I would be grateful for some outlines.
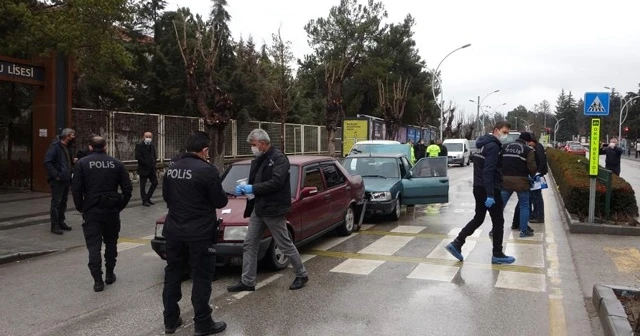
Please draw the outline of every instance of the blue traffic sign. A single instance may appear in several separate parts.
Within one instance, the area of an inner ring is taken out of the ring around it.
[[[610,92],[586,92],[584,99],[584,116],[608,116],[610,112]]]

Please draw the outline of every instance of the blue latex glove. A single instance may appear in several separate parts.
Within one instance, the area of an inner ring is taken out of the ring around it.
[[[541,178],[541,177],[540,175],[536,175],[535,174],[534,179],[535,182],[539,182]]]
[[[245,186],[244,187],[244,193],[247,194],[253,194],[253,189],[252,185],[247,185]]]
[[[485,200],[485,205],[487,208],[491,208],[494,204],[495,206],[495,199],[492,197],[487,197],[486,202]]]
[[[238,185],[237,187],[236,185],[235,191],[235,195],[238,196],[242,195],[244,191],[244,186]]]

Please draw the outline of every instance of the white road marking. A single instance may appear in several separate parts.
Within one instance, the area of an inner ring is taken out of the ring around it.
[[[544,254],[543,245],[507,243],[505,247],[504,254],[515,257],[516,261],[513,265],[541,268],[545,268]]]
[[[345,241],[354,237],[357,236],[357,233],[353,233],[349,236],[343,237],[333,237],[322,241],[312,247],[313,249],[326,251],[333,247],[338,245]]]
[[[512,230],[512,231],[509,236],[509,240],[516,240],[520,239],[527,240],[540,241],[541,243],[544,239],[544,234],[542,233],[534,233],[534,236],[530,237],[527,237],[523,238],[519,237],[520,231],[518,230]]]
[[[428,280],[440,281],[447,282],[451,282],[458,272],[460,268],[459,267],[451,266],[435,265],[420,263],[406,278]]]
[[[544,274],[538,274],[504,271],[500,271],[496,282],[495,287],[499,288],[521,290],[535,292],[546,292],[546,279]]]
[[[143,246],[145,246],[144,244],[132,243],[126,242],[122,242],[117,244],[117,251],[119,252],[135,248]]]
[[[450,254],[444,247],[452,241],[448,239],[444,239],[428,254],[426,258],[454,260],[457,261],[457,259]],[[467,240],[463,246],[461,251],[463,256],[467,258],[476,246],[476,241]]]
[[[273,282],[283,276],[282,274],[276,274],[256,284],[256,290],[257,290],[267,285],[272,282]],[[244,291],[233,295],[234,298],[239,299],[240,299],[248,295],[253,292],[248,291]]]
[[[383,237],[361,250],[357,253],[366,254],[392,255],[399,250],[415,237],[391,236],[383,236]]]
[[[368,275],[379,266],[383,264],[385,261],[373,260],[348,259],[343,262],[337,266],[330,270],[331,272],[344,273],[364,275]]]
[[[153,235],[146,236],[139,239],[150,240],[151,240],[155,238],[155,235],[151,234]]]
[[[453,236],[457,237],[462,229],[463,228],[454,228],[456,229],[451,229],[448,234],[449,236]],[[483,230],[482,229],[478,229],[470,236],[478,238],[481,236]]]
[[[422,226],[416,226],[400,225],[390,231],[390,232],[405,233],[410,233],[415,234],[419,233],[428,227]]]
[[[313,258],[317,256],[316,255],[302,254],[300,254],[301,259],[303,263],[304,263]],[[290,264],[287,266],[290,268],[292,268],[292,265]]]

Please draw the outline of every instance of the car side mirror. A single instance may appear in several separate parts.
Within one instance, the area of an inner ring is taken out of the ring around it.
[[[469,150],[465,148],[464,153],[465,151],[465,153],[469,151]]]
[[[315,187],[304,187],[301,191],[300,196],[301,194],[301,198],[305,198],[313,195],[317,193],[318,193],[318,189]]]

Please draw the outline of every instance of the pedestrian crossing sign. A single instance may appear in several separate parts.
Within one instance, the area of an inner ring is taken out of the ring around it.
[[[606,92],[586,92],[584,99],[584,116],[609,116],[610,98],[610,93]]]

